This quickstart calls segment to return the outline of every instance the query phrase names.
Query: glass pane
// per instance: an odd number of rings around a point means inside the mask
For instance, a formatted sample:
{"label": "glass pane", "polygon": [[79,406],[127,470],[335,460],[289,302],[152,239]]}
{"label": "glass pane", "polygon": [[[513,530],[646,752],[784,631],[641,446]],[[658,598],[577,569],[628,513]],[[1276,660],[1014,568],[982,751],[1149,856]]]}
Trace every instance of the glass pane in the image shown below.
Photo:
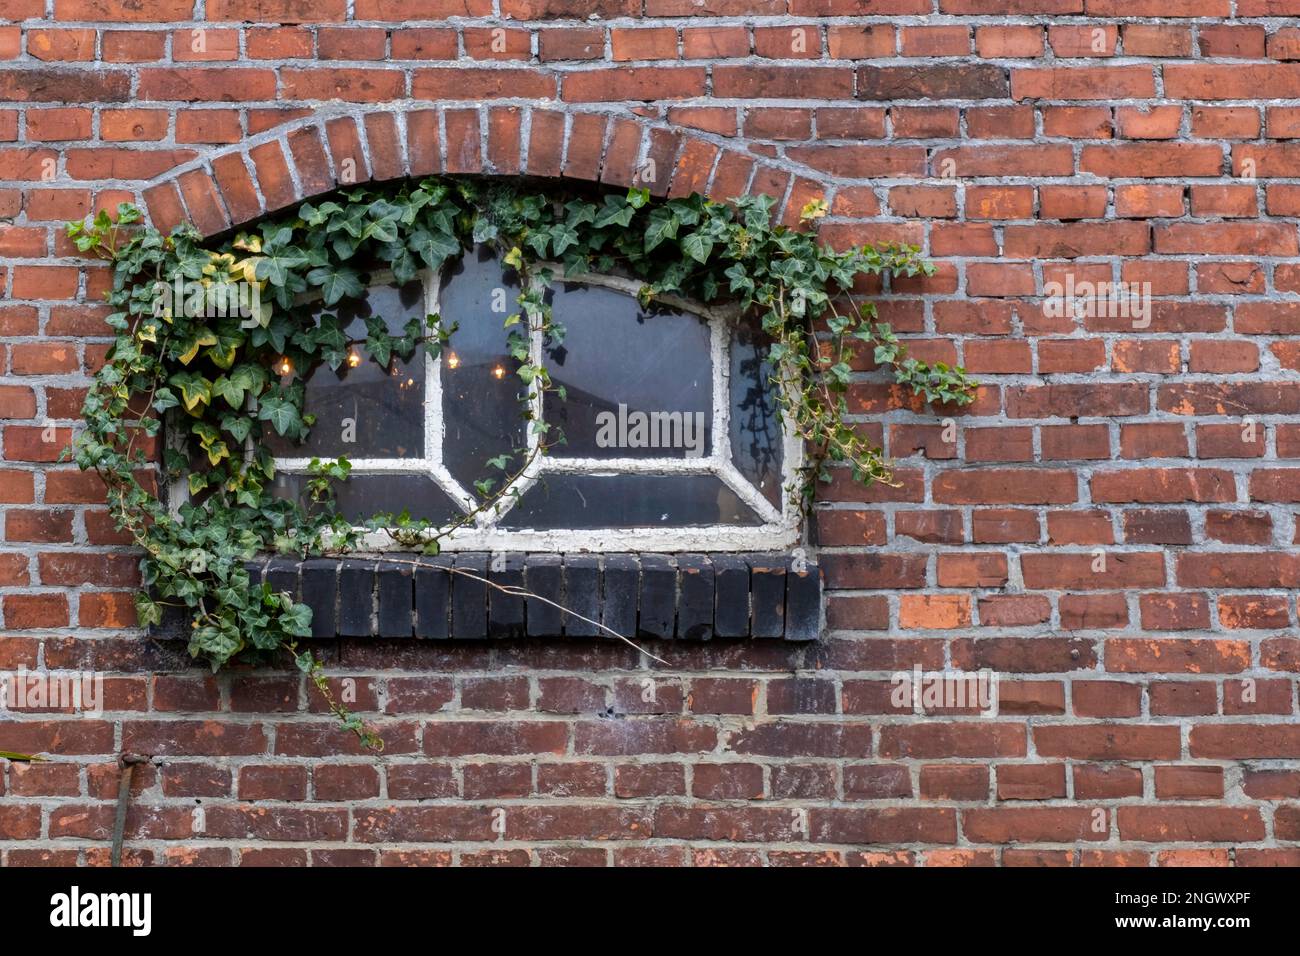
{"label": "glass pane", "polygon": [[565,328],[564,342],[548,347],[547,364],[554,382],[566,388],[566,401],[550,394],[546,398],[546,419],[562,431],[567,442],[553,449],[555,456],[600,458],[699,457],[710,454],[712,425],[712,368],[709,326],[698,316],[656,305],[644,309],[632,295],[597,286],[566,282],[556,287],[553,302],[553,319]]}
{"label": "glass pane", "polygon": [[381,285],[369,288],[361,298],[345,300],[331,309],[319,308],[316,315],[326,312],[336,314],[349,340],[357,340],[348,359],[335,371],[324,364],[317,364],[307,375],[304,411],[317,417],[307,441],[299,446],[273,433],[266,444],[279,457],[364,458],[417,459],[424,456],[425,363],[423,351],[418,349],[409,362],[394,357],[387,369],[372,360],[363,344],[367,334],[364,320],[371,316],[382,316],[390,333],[401,335],[408,320],[425,316],[425,294],[423,284],[417,280],[403,286]]}
{"label": "glass pane", "polygon": [[649,527],[669,528],[719,524],[736,525],[758,525],[762,520],[727,486],[713,475],[666,475],[644,474],[594,475],[550,474],[531,487],[501,522],[503,527],[545,529],[567,528],[576,529]]}
{"label": "glass pane", "polygon": [[732,459],[738,470],[776,506],[781,507],[782,492],[783,443],[779,410],[770,385],[774,370],[766,360],[771,340],[753,327],[742,325],[732,331],[730,355],[730,436]]}
{"label": "glass pane", "polygon": [[[415,519],[423,518],[442,524],[461,512],[446,494],[430,477],[416,474],[353,474],[345,481],[335,483],[338,512],[357,523],[380,513],[400,514],[406,508]],[[277,473],[273,489],[273,495],[289,500],[297,500],[305,505],[308,501],[307,483],[309,475]]]}
{"label": "glass pane", "polygon": [[[527,392],[516,373],[520,364],[511,358],[508,347],[509,331],[503,325],[508,316],[518,311],[519,280],[514,270],[502,266],[489,247],[478,246],[445,270],[438,303],[443,327],[457,326],[444,350],[441,373],[443,392],[443,461],[453,476],[472,494],[474,481],[490,476],[500,478],[501,472],[486,465],[488,459],[526,447],[523,397]],[[514,467],[523,462],[516,457]]]}

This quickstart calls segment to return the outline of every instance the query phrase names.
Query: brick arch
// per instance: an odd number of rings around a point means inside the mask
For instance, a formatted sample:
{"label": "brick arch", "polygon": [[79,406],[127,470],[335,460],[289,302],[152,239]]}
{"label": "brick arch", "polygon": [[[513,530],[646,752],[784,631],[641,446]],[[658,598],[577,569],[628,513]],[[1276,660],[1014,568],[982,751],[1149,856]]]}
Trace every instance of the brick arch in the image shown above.
{"label": "brick arch", "polygon": [[759,193],[776,196],[782,220],[794,223],[807,200],[825,194],[825,187],[790,166],[728,146],[723,138],[639,116],[520,106],[469,108],[434,105],[407,111],[380,109],[295,118],[236,145],[165,172],[142,190],[145,208],[152,224],[165,231],[188,219],[205,235],[214,235],[345,185],[344,169],[350,159],[357,183],[438,174],[480,174],[555,178],[629,186],[637,171],[653,160],[656,180],[645,183],[656,196],[680,196],[698,192],[719,200]]}

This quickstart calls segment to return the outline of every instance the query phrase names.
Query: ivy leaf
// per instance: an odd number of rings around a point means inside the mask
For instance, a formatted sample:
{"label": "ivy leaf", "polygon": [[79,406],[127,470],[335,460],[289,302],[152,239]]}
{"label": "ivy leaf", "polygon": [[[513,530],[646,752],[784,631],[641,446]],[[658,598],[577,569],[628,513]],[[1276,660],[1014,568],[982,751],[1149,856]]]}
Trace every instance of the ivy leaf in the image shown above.
{"label": "ivy leaf", "polygon": [[312,609],[304,604],[295,603],[287,610],[281,614],[279,619],[286,632],[296,637],[306,637],[311,635]]}
{"label": "ivy leaf", "polygon": [[242,444],[251,432],[252,423],[247,416],[223,415],[220,421],[222,429],[232,435],[236,441]]}
{"label": "ivy leaf", "polygon": [[616,225],[624,227],[629,226],[636,210],[626,199],[608,194],[605,198],[605,205],[595,217],[592,225],[597,228],[602,228],[612,225]]}
{"label": "ivy leaf", "polygon": [[321,287],[324,306],[333,306],[345,297],[357,297],[363,294],[364,289],[358,272],[352,268],[341,266],[321,266],[310,271],[307,275],[307,280],[310,284]]}
{"label": "ivy leaf", "polygon": [[246,338],[243,334],[233,331],[219,331],[214,337],[215,339],[204,352],[217,368],[228,369],[233,365],[239,348]]}
{"label": "ivy leaf", "polygon": [[414,353],[425,330],[425,320],[417,317],[407,321],[403,328],[403,336],[394,343],[394,350],[403,361],[408,361]]}
{"label": "ivy leaf", "polygon": [[212,383],[198,373],[190,372],[175,373],[169,378],[169,383],[180,390],[182,402],[187,411],[194,413],[199,406],[210,402],[212,395]]}
{"label": "ivy leaf", "polygon": [[243,389],[255,395],[261,392],[268,379],[267,371],[262,366],[250,363],[245,363],[238,366],[229,373],[230,380]]}
{"label": "ivy leaf", "polygon": [[676,238],[680,222],[676,215],[669,209],[661,207],[650,212],[649,222],[645,235],[644,249],[648,253],[666,240]]}
{"label": "ivy leaf", "polygon": [[286,437],[295,438],[300,434],[303,424],[299,410],[293,403],[283,398],[272,396],[267,396],[261,400],[258,412],[258,418],[269,422],[278,434]]}
{"label": "ivy leaf", "polygon": [[267,326],[254,328],[252,332],[252,345],[259,347],[269,343],[275,352],[282,354],[290,336],[295,330],[286,316],[277,313]]}
{"label": "ivy leaf", "polygon": [[223,398],[231,408],[239,408],[244,401],[245,389],[242,385],[235,382],[228,376],[223,375],[212,381],[212,396]]}
{"label": "ivy leaf", "polygon": [[205,449],[207,453],[210,464],[215,467],[224,459],[229,456],[229,450],[224,441],[215,441]]}
{"label": "ivy leaf", "polygon": [[575,228],[585,223],[593,223],[598,208],[593,204],[583,200],[574,200],[567,203],[564,208],[567,214],[567,223]]}
{"label": "ivy leaf", "polygon": [[391,260],[390,266],[393,272],[395,281],[399,284],[404,284],[413,280],[418,272],[418,266],[415,259],[405,248],[401,253]]}
{"label": "ivy leaf", "polygon": [[447,258],[459,252],[460,246],[454,236],[438,230],[432,231],[421,228],[414,231],[409,238],[407,245],[411,252],[421,258],[429,269],[437,270]]}
{"label": "ivy leaf", "polygon": [[155,601],[146,593],[138,592],[135,596],[135,601],[138,623],[142,627],[148,627],[160,624],[162,620],[162,605]]}
{"label": "ivy leaf", "polygon": [[531,246],[538,257],[542,258],[546,256],[546,251],[550,242],[550,234],[544,231],[534,231],[529,233],[525,241],[530,246]]}
{"label": "ivy leaf", "polygon": [[318,226],[324,223],[328,217],[325,211],[316,207],[309,203],[304,203],[299,209],[299,215],[304,221],[306,225],[314,227]]}
{"label": "ivy leaf", "polygon": [[255,271],[255,279],[264,280],[277,287],[283,287],[288,284],[290,272],[308,263],[308,258],[299,250],[292,247],[282,253],[270,254],[263,257],[258,261]]}
{"label": "ivy leaf", "polygon": [[314,347],[318,349],[322,358],[332,370],[337,370],[346,358],[348,343],[347,337],[337,317],[331,313],[321,317],[320,323],[312,332],[310,338]]}
{"label": "ivy leaf", "polygon": [[362,231],[360,239],[371,239],[383,243],[395,242],[398,238],[397,225],[393,218],[384,217],[370,222]]}
{"label": "ivy leaf", "polygon": [[698,230],[688,236],[682,241],[681,248],[690,258],[702,264],[706,264],[714,244],[713,240]]}
{"label": "ivy leaf", "polygon": [[202,278],[205,270],[211,261],[210,254],[187,243],[177,247],[177,271],[186,278],[197,280]]}
{"label": "ivy leaf", "polygon": [[179,401],[169,387],[163,386],[156,391],[152,405],[155,410],[161,413],[178,406]]}
{"label": "ivy leaf", "polygon": [[565,251],[579,244],[580,238],[575,228],[567,223],[562,222],[556,224],[551,228],[550,233],[553,255],[558,256],[563,255]]}
{"label": "ivy leaf", "polygon": [[800,220],[803,222],[810,222],[825,217],[829,211],[829,206],[825,199],[820,197],[808,201],[802,208],[800,214]]}
{"label": "ivy leaf", "polygon": [[178,360],[184,365],[188,365],[198,354],[201,349],[206,346],[217,345],[217,336],[209,330],[203,329],[192,339],[185,343],[183,350],[178,353]]}
{"label": "ivy leaf", "polygon": [[477,244],[489,243],[495,240],[499,234],[499,230],[496,224],[485,217],[480,216],[475,219],[472,232],[473,242]]}
{"label": "ivy leaf", "polygon": [[387,368],[390,363],[393,349],[393,338],[388,332],[382,318],[370,316],[366,320],[366,325],[369,333],[365,345],[368,352],[381,367]]}

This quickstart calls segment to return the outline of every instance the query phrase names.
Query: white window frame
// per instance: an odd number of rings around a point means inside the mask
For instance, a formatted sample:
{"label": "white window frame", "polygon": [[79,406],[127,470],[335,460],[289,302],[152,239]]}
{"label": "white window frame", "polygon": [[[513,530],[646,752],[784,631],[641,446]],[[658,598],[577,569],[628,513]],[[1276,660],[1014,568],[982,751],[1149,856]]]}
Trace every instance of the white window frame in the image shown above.
{"label": "white window frame", "polygon": [[[578,458],[541,455],[502,493],[495,508],[440,540],[444,551],[566,552],[687,551],[714,552],[772,550],[798,545],[802,534],[800,510],[789,490],[802,462],[802,443],[782,421],[782,502],[778,508],[742,475],[731,459],[729,334],[740,310],[706,306],[666,294],[655,301],[704,317],[710,328],[712,380],[712,429],[710,454],[696,458]],[[760,526],[719,525],[593,529],[504,529],[496,526],[528,489],[549,474],[565,473],[598,476],[614,474],[712,474],[729,488],[764,521]],[[428,476],[467,513],[479,505],[478,500],[453,477],[443,462],[442,363],[445,347],[436,358],[425,348],[425,455],[420,458],[349,458],[352,475],[404,473]],[[612,289],[635,298],[643,283],[623,277],[591,273],[568,277],[557,263],[541,263],[537,269],[550,271],[552,282],[580,283]],[[442,271],[422,269],[417,276],[424,285],[426,314],[438,314]],[[384,532],[364,532],[361,547],[372,552],[401,548]],[[274,458],[277,470],[291,474],[307,474],[312,457]],[[543,332],[529,328],[531,361],[542,365]],[[389,271],[371,273],[371,286],[394,281]],[[528,453],[535,449],[539,438],[532,426],[526,428]],[[542,395],[533,387],[530,400],[540,421]],[[547,284],[535,276],[532,282],[540,294]],[[302,297],[302,304],[320,298],[318,293]]]}

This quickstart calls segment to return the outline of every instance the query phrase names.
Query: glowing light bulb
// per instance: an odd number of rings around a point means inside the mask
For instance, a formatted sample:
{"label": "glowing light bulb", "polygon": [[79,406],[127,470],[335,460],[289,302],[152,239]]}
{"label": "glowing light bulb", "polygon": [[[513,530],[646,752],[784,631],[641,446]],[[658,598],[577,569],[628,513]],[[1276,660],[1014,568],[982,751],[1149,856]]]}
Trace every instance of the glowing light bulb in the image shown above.
{"label": "glowing light bulb", "polygon": [[454,370],[460,366],[460,358],[455,352],[448,353],[446,361],[449,368]]}
{"label": "glowing light bulb", "polygon": [[282,357],[276,367],[278,371],[282,376],[292,375],[293,369],[292,363],[288,357]]}
{"label": "glowing light bulb", "polygon": [[349,366],[353,368],[360,366],[361,359],[358,353],[354,350],[349,352],[347,361]]}
{"label": "glowing light bulb", "polygon": [[493,368],[492,373],[499,380],[504,378],[506,371],[504,367],[498,365]]}

